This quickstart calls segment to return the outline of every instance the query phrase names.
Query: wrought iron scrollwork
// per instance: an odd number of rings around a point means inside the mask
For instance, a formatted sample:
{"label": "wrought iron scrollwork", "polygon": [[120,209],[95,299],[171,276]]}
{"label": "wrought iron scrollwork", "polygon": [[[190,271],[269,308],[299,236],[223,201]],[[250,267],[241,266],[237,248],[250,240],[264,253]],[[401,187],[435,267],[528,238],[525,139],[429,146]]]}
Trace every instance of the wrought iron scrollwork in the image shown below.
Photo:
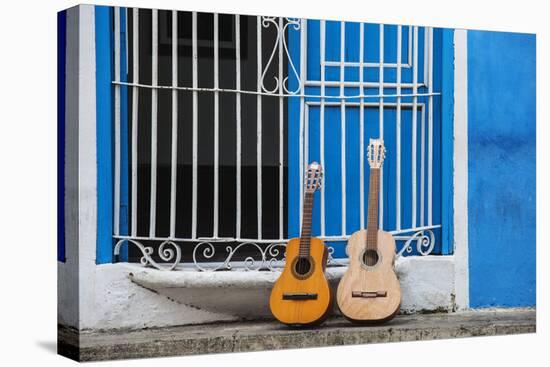
{"label": "wrought iron scrollwork", "polygon": [[202,271],[213,271],[222,269],[231,270],[233,266],[232,260],[239,250],[245,247],[251,248],[258,252],[259,258],[251,255],[246,256],[243,261],[243,266],[245,270],[257,270],[266,269],[271,271],[276,270],[275,263],[278,259],[277,258],[281,253],[277,247],[286,247],[285,243],[273,243],[263,247],[256,243],[252,242],[244,242],[234,247],[227,245],[225,247],[226,254],[224,261],[215,267],[209,266],[204,266],[199,259],[199,255],[205,260],[212,259],[216,253],[216,246],[211,242],[201,242],[194,247],[193,252],[193,262],[196,268]]}
{"label": "wrought iron scrollwork", "polygon": [[[281,43],[282,50],[288,61],[289,73],[291,72],[297,80],[300,80],[300,76],[294,64],[294,62],[290,54],[286,37],[286,30],[290,27],[298,32],[302,27],[302,20],[298,18],[282,18],[267,16],[262,16],[262,27],[267,28],[273,26],[277,32],[277,37],[274,44],[269,58],[261,75],[260,85],[263,92],[271,94],[277,94],[279,89],[282,89],[283,93],[287,95],[295,95],[299,93],[301,87],[299,82],[298,87],[294,90],[290,90],[288,86],[288,75],[281,80],[278,76],[274,76],[275,84],[273,88],[266,87],[265,82],[265,78],[268,70],[274,61],[275,55]],[[283,60],[279,60],[279,64],[283,63]],[[278,19],[282,19],[281,23]]]}
{"label": "wrought iron scrollwork", "polygon": [[397,257],[402,256],[405,252],[410,253],[413,251],[413,241],[416,241],[416,248],[417,252],[423,256],[429,255],[432,252],[435,245],[435,237],[433,231],[429,229],[423,229],[425,230],[418,231],[408,238],[405,243],[401,249],[397,254]]}
{"label": "wrought iron scrollwork", "polygon": [[[201,271],[231,270],[236,268],[235,264],[237,260],[234,259],[243,248],[250,250],[244,255],[244,259],[239,260],[237,268],[249,271],[258,271],[262,270],[275,271],[281,271],[286,255],[286,242],[275,242],[268,244],[260,244],[253,242],[242,242],[235,246],[231,246],[223,242],[211,242],[203,241],[193,246],[192,256],[194,268]],[[171,240],[166,240],[160,243],[157,249],[157,255],[164,263],[156,262],[153,257],[154,249],[152,246],[145,246],[139,240],[128,238],[122,238],[117,241],[114,250],[114,255],[119,256],[121,247],[125,242],[129,245],[133,245],[139,249],[142,255],[139,262],[144,266],[150,266],[160,270],[174,270],[181,263],[182,257],[181,247],[175,242]],[[221,247],[226,251],[222,261],[212,261]],[[328,251],[327,266],[334,262],[333,254],[335,249],[328,246]]]}
{"label": "wrought iron scrollwork", "polygon": [[159,264],[152,258],[153,250],[153,246],[146,246],[134,239],[124,238],[118,240],[114,249],[114,255],[119,256],[120,252],[120,248],[124,242],[126,242],[135,246],[141,251],[142,255],[139,262],[144,266],[152,266],[160,270],[173,270],[181,262],[181,250],[179,245],[170,240],[166,240],[161,243],[157,249],[157,253],[161,260],[169,264]]}

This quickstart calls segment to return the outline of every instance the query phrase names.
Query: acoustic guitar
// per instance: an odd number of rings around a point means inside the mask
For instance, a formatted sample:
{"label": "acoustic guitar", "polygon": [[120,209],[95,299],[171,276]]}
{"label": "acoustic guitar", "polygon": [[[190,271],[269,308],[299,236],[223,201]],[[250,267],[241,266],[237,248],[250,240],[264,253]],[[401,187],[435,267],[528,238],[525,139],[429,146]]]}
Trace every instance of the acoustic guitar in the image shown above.
{"label": "acoustic guitar", "polygon": [[362,323],[380,323],[392,319],[399,311],[401,299],[400,285],[394,269],[394,264],[396,245],[391,234],[378,229],[378,216],[380,172],[385,156],[385,148],[381,139],[371,139],[367,151],[367,156],[370,167],[370,181],[368,203],[367,229],[355,232],[348,240],[347,251],[349,258],[349,266],[337,288],[337,303],[342,314],[351,321]]}
{"label": "acoustic guitar", "polygon": [[314,161],[308,166],[305,179],[305,193],[304,198],[301,237],[289,240],[286,249],[286,261],[284,269],[272,290],[270,298],[270,309],[274,317],[284,324],[297,326],[318,324],[322,322],[328,315],[332,302],[331,292],[324,272],[327,260],[328,250],[321,239],[311,237],[312,212],[314,192],[320,188],[323,174],[321,166]]}

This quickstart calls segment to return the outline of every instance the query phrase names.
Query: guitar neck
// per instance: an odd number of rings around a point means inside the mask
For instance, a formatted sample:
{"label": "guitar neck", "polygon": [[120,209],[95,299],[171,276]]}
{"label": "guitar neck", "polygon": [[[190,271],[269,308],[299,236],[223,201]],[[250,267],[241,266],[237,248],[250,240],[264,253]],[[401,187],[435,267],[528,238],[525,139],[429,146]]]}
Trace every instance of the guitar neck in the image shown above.
{"label": "guitar neck", "polygon": [[306,192],[305,194],[303,206],[302,225],[299,250],[299,255],[302,257],[309,257],[310,253],[311,226],[312,222],[313,196],[313,192]]}
{"label": "guitar neck", "polygon": [[370,177],[368,205],[367,226],[367,237],[366,242],[367,248],[376,250],[377,248],[378,229],[379,223],[378,224],[379,210],[379,197],[380,175],[380,168],[370,168]]}

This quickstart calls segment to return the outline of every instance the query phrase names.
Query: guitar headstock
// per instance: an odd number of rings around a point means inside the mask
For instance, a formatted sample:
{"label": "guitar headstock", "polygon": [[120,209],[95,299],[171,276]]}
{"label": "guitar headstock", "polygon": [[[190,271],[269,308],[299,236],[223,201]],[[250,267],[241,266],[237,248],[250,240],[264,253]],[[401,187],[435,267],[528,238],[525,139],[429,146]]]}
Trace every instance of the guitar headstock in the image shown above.
{"label": "guitar headstock", "polygon": [[370,167],[376,169],[381,168],[383,164],[385,158],[386,150],[382,139],[370,139],[370,142],[367,148],[367,157]]}
{"label": "guitar headstock", "polygon": [[313,162],[308,165],[305,176],[305,189],[306,193],[312,193],[319,189],[322,186],[323,172],[322,166],[318,162]]}

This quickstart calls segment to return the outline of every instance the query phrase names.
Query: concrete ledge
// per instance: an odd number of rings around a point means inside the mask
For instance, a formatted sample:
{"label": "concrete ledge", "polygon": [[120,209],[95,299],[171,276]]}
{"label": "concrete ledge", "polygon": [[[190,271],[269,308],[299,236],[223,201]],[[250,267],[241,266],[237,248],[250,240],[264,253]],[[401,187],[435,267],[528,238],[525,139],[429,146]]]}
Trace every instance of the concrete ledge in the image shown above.
{"label": "concrete ledge", "polygon": [[[191,266],[175,271],[162,271],[131,263],[121,263],[96,265],[92,263],[85,273],[81,273],[80,279],[93,279],[93,287],[85,287],[81,303],[71,292],[59,291],[58,319],[60,324],[67,325],[81,330],[116,329],[138,329],[242,320],[263,319],[271,317],[267,304],[272,285],[279,275],[279,272],[257,271],[240,271],[236,268],[230,271],[199,272]],[[396,259],[396,269],[402,288],[401,313],[409,313],[432,311],[455,311],[454,256],[411,256]],[[332,266],[326,269],[333,291],[346,268],[341,266]],[[72,279],[69,275],[74,274],[73,263],[58,263],[58,273]]]}
{"label": "concrete ledge", "polygon": [[[174,271],[162,271],[133,264],[126,267],[131,270],[128,277],[135,284],[182,304],[201,310],[235,319],[256,319],[271,318],[268,302],[273,283],[279,278],[281,272],[236,270],[228,271],[200,272],[193,268]],[[409,257],[401,257],[396,260],[395,268],[401,284],[402,292],[401,313],[411,313],[422,311],[451,311],[455,309],[454,300],[454,260],[452,256],[413,256]],[[343,266],[331,266],[326,268],[326,276],[334,293],[347,267]],[[333,311],[338,312],[336,306]]]}
{"label": "concrete ledge", "polygon": [[[271,318],[268,301],[273,285],[280,275],[280,271],[248,271],[242,270],[203,272],[193,270],[189,271],[164,271],[136,266],[135,270],[130,273],[129,278],[132,282],[184,305],[218,314],[225,314],[237,319],[245,319],[249,320]],[[329,267],[326,272],[326,276],[334,292],[339,281],[347,267]]]}
{"label": "concrete ledge", "polygon": [[135,358],[252,351],[342,345],[453,338],[464,337],[532,333],[536,331],[536,309],[497,309],[495,310],[469,311],[454,313],[444,313],[417,315],[400,315],[387,324],[379,326],[354,326],[341,318],[332,318],[320,327],[304,329],[292,329],[273,321],[235,322],[126,331],[82,332],[59,326],[58,349],[59,354],[81,361]]}

